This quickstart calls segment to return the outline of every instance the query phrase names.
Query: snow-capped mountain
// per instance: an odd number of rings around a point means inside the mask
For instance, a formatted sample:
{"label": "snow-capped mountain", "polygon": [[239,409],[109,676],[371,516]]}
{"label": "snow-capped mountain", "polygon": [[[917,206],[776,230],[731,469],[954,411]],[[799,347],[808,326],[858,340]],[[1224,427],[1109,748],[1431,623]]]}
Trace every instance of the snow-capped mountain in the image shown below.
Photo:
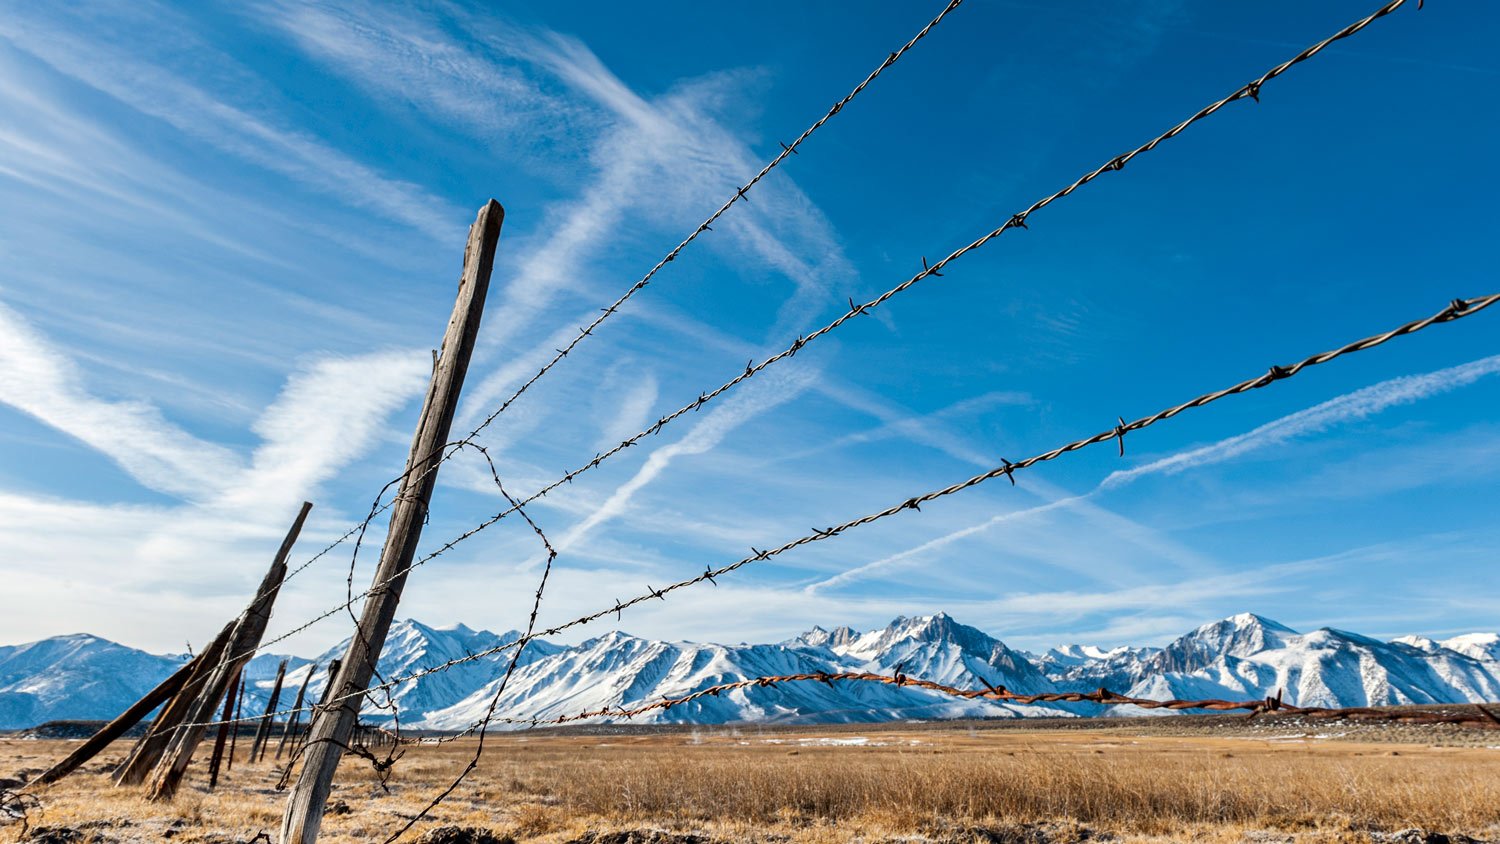
{"label": "snow-capped mountain", "polygon": [[[569,647],[538,641],[529,643],[495,713],[503,719],[547,718],[605,707],[628,707],[734,680],[765,675],[855,671],[895,672],[965,688],[1001,686],[1020,693],[1106,689],[1143,697],[1215,697],[1254,699],[1282,691],[1290,704],[1337,706],[1500,701],[1500,635],[1471,633],[1438,641],[1411,635],[1389,642],[1327,628],[1304,634],[1264,617],[1243,613],[1199,628],[1160,648],[1065,645],[1034,655],[1011,649],[996,638],[940,614],[898,619],[875,631],[816,627],[781,644],[721,644],[654,641],[615,631]],[[50,720],[112,718],[182,663],[182,655],[155,656],[85,634],[0,648],[0,730],[25,727]],[[1089,705],[1021,706],[957,699],[919,689],[875,684],[805,682],[742,689],[642,716],[640,722],[814,722],[1097,714]],[[404,726],[462,730],[486,713],[512,653],[503,651],[404,683],[393,690]],[[461,625],[439,629],[409,620],[393,624],[379,667],[381,677],[403,676],[517,640],[517,634],[471,630]],[[316,701],[325,686],[329,661],[346,653],[347,641],[310,661],[290,656],[279,708],[288,708],[303,680],[311,675],[307,696]],[[260,655],[248,666],[244,716],[263,711],[280,656]],[[367,706],[370,720],[388,719],[386,710]],[[1140,714],[1127,706],[1112,714]]]}
{"label": "snow-capped mountain", "polygon": [[1303,634],[1259,616],[1244,613],[1203,627],[1174,641],[1144,664],[1144,675],[1129,689],[1130,696],[1196,698],[1257,698],[1284,690],[1284,700],[1291,704],[1335,707],[1467,702],[1500,699],[1500,673],[1495,665],[1444,647],[1429,650],[1403,642],[1386,642],[1329,627]]}
{"label": "snow-capped mountain", "polygon": [[[376,669],[380,678],[393,678],[407,675],[514,642],[521,636],[516,630],[501,634],[473,630],[461,624],[437,629],[409,619],[393,622]],[[502,651],[400,684],[391,690],[391,698],[398,705],[403,724],[425,720],[429,714],[452,706],[505,672],[513,651]],[[290,708],[298,687],[311,675],[306,696],[317,701],[328,682],[328,665],[346,654],[351,640],[347,639],[310,661],[303,660],[294,671],[289,663],[280,709]],[[274,657],[258,657],[267,660],[269,669],[252,685],[254,695],[247,697],[246,712],[262,712],[274,680]],[[519,666],[559,651],[559,646],[533,639],[523,651]],[[388,709],[368,708],[372,720],[384,720],[389,717]],[[383,693],[376,693],[377,702],[387,703]],[[252,697],[258,705],[250,707]]]}
{"label": "snow-capped mountain", "polygon": [[1492,633],[1471,633],[1444,640],[1438,643],[1443,647],[1481,661],[1500,663],[1500,634]]}
{"label": "snow-capped mountain", "polygon": [[0,646],[0,730],[26,727],[50,720],[113,718],[184,663],[186,656],[157,656],[86,634],[73,634],[15,646]]}
{"label": "snow-capped mountain", "polygon": [[[969,687],[985,684],[1004,686],[1012,691],[1029,694],[1055,691],[1052,682],[1022,654],[975,628],[958,623],[944,612],[935,615],[911,618],[899,617],[885,628],[860,635],[845,636],[842,644],[824,645],[839,656],[858,661],[858,669],[886,673],[899,669],[909,675],[949,685]],[[800,638],[807,642],[814,635],[811,631]]]}
{"label": "snow-capped mountain", "polygon": [[1062,691],[1092,691],[1102,687],[1117,690],[1131,687],[1144,676],[1146,663],[1160,653],[1161,648],[1121,646],[1107,649],[1088,645],[1065,645],[1029,657]]}
{"label": "snow-capped mountain", "polygon": [[[782,644],[728,645],[651,641],[615,631],[523,666],[511,680],[496,714],[501,718],[547,718],[606,707],[632,706],[744,678],[803,673],[865,671],[889,673],[898,669],[908,675],[969,689],[987,683],[1029,693],[1053,690],[1053,684],[1024,657],[989,636],[942,613],[933,616],[895,619],[888,627],[859,635],[845,627],[831,633],[818,628]],[[702,723],[757,722],[859,722],[914,718],[1005,717],[1072,714],[1062,707],[1003,705],[988,701],[967,701],[928,691],[871,684],[795,683],[742,689],[645,714],[639,722]],[[498,679],[449,709],[431,712],[417,726],[439,729],[463,729],[483,718],[498,687]]]}

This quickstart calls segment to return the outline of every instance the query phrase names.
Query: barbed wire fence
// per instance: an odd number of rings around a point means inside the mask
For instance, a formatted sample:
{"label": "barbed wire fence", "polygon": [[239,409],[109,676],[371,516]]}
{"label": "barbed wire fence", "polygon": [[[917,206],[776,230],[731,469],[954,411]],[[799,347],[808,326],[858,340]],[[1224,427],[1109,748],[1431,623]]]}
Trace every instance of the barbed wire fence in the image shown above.
{"label": "barbed wire fence", "polygon": [[[618,313],[629,300],[655,280],[656,275],[706,232],[737,203],[749,202],[748,194],[790,156],[800,154],[798,149],[835,116],[839,114],[884,73],[920,43],[965,0],[949,0],[946,6],[911,38],[890,54],[853,88],[790,142],[779,142],[780,151],[743,185],[737,186],[726,200],[613,302],[600,309],[601,315],[584,327],[561,349],[464,437],[444,444],[440,459],[413,478],[413,467],[387,482],[376,495],[366,516],[306,560],[289,570],[285,578],[273,588],[266,591],[266,596],[278,592],[283,586],[351,539],[356,540],[349,567],[354,569],[362,539],[376,519],[394,506],[395,499],[385,500],[385,495],[405,481],[419,481],[462,452],[465,448],[476,445],[475,439],[502,415],[524,394],[555,367],[606,321]],[[508,516],[538,496],[534,496],[508,509]],[[261,644],[261,649],[275,641],[285,640],[285,636]],[[351,598],[352,603],[369,592]]]}
{"label": "barbed wire fence", "polygon": [[[994,686],[978,689],[962,689],[899,673],[888,675],[864,672],[815,673],[748,678],[632,707],[606,707],[550,718],[497,718],[495,713],[527,643],[599,620],[651,600],[664,600],[669,593],[705,583],[805,545],[834,538],[853,530],[1003,477],[1014,485],[1016,473],[1094,445],[1115,441],[1123,457],[1125,436],[1228,397],[1245,394],[1293,377],[1313,367],[1411,335],[1426,328],[1473,316],[1500,301],[1500,293],[1453,301],[1434,314],[1285,365],[1272,365],[1265,373],[1201,395],[1130,422],[1120,419],[1115,426],[1016,462],[1002,459],[998,466],[945,487],[905,499],[872,513],[803,535],[767,550],[753,549],[751,555],[660,588],[649,587],[641,594],[539,632],[535,628],[547,582],[558,554],[542,529],[523,510],[518,510],[546,549],[546,562],[524,634],[510,642],[385,680],[359,692],[329,698],[317,706],[278,711],[271,717],[289,717],[308,710],[331,709],[347,701],[381,692],[392,706],[391,692],[400,685],[510,651],[507,667],[483,717],[462,731],[441,738],[408,740],[396,734],[392,750],[383,761],[361,752],[384,777],[399,754],[395,748],[412,743],[447,743],[476,734],[480,737],[471,759],[453,781],[387,839],[388,844],[400,838],[457,789],[480,764],[489,728],[495,723],[526,727],[552,726],[599,718],[630,718],[742,688],[763,687],[792,682],[875,682],[940,692],[956,697],[1030,704],[1042,702],[1091,702],[1106,706],[1132,705],[1147,709],[1247,711],[1253,716],[1271,711],[1323,719],[1380,720],[1500,728],[1500,719],[1480,705],[1461,712],[1407,712],[1356,707],[1342,708],[1301,707],[1283,703],[1279,696],[1258,701],[1192,700],[1160,700],[1124,696],[1111,691],[1019,694]],[[509,500],[488,451],[482,452],[498,487]],[[252,719],[228,719],[196,725],[204,727],[240,723]],[[287,763],[289,772],[298,754]]]}
{"label": "barbed wire fence", "polygon": [[[561,477],[521,501],[502,491],[509,507],[412,563],[407,570],[423,565],[513,513],[520,512],[548,549],[547,561],[526,633],[517,641],[381,682],[360,694],[367,695],[378,690],[388,692],[397,686],[465,663],[513,650],[502,681],[483,720],[458,735],[480,734],[480,742],[474,758],[449,787],[437,795],[418,819],[448,796],[478,764],[486,732],[494,720],[494,713],[524,647],[534,638],[555,635],[567,629],[613,614],[619,617],[625,609],[651,599],[664,599],[669,592],[714,579],[753,562],[763,561],[804,544],[838,536],[844,532],[909,509],[916,510],[927,502],[1005,475],[1013,484],[1015,472],[1087,446],[1113,439],[1119,442],[1122,455],[1124,435],[1229,395],[1240,394],[1297,374],[1307,367],[1330,361],[1345,354],[1370,348],[1438,322],[1446,322],[1476,312],[1494,303],[1495,297],[1455,301],[1436,315],[1304,360],[1290,366],[1275,366],[1263,375],[1126,424],[1123,419],[1112,429],[1013,464],[1006,459],[998,467],[949,487],[909,499],[877,513],[814,532],[765,552],[752,548],[752,555],[716,570],[708,567],[702,574],[659,589],[648,586],[646,592],[627,601],[616,600],[614,605],[542,632],[535,632],[536,617],[556,554],[544,535],[522,508],[600,464],[681,417],[696,410],[769,367],[796,354],[809,343],[880,306],[899,293],[932,276],[941,276],[944,268],[971,251],[982,247],[1011,228],[1025,228],[1030,215],[1107,173],[1117,171],[1140,154],[1149,151],[1232,102],[1248,98],[1258,100],[1263,85],[1325,49],[1331,43],[1359,32],[1373,21],[1399,8],[1405,0],[1395,0],[1363,19],[1326,38],[1204,108],[1152,140],[1093,169],[1060,190],[1033,203],[984,235],[931,264],[923,258],[923,270],[863,305],[851,301],[849,310],[827,325],[805,337],[799,337],[784,351],[748,366],[720,387],[699,394],[697,399],[658,419],[656,423]],[[582,330],[569,347],[560,350],[539,375],[528,381],[483,423],[487,425],[590,333],[594,325]],[[378,582],[359,595],[350,594],[345,602],[329,613],[347,610],[353,603],[384,585]],[[625,711],[564,716],[557,724],[588,717],[630,717]],[[482,452],[498,487],[500,479],[488,452]],[[412,819],[389,840],[394,840],[418,821]],[[649,708],[667,708],[681,701],[663,701]],[[746,683],[782,682],[774,678],[757,678]],[[615,306],[601,310],[603,320],[613,313]],[[324,706],[334,706],[348,697],[325,701]],[[466,444],[461,440],[449,455],[459,453]],[[795,147],[788,147],[775,161],[783,160]],[[644,285],[631,287],[626,299]],[[721,215],[733,200],[716,212]],[[307,629],[305,625],[285,636]],[[664,260],[650,274],[666,265]],[[307,626],[322,619],[314,618]],[[838,111],[836,107],[825,119]],[[742,198],[742,191],[733,198]]]}
{"label": "barbed wire fence", "polygon": [[[903,499],[881,510],[805,534],[765,550],[751,548],[751,554],[659,588],[649,586],[642,592],[568,621],[505,643],[389,679],[383,687],[393,687],[522,647],[533,640],[554,636],[612,615],[622,619],[623,611],[652,600],[664,600],[669,594],[705,583],[715,583],[718,578],[755,563],[768,561],[787,552],[806,545],[835,538],[855,529],[910,511],[921,511],[921,505],[962,492],[1003,476],[1015,485],[1015,474],[1088,447],[1112,441],[1122,444],[1125,436],[1228,397],[1240,395],[1295,377],[1309,368],[1410,335],[1434,325],[1445,324],[1477,314],[1500,301],[1500,293],[1468,299],[1456,299],[1432,315],[1283,366],[1275,364],[1262,374],[1193,398],[1131,422],[1121,421],[1109,428],[1015,462],[1003,459],[998,466],[947,486]],[[328,699],[323,705],[328,706],[384,689],[378,684],[362,692]],[[273,713],[278,718],[297,711],[288,709]],[[224,721],[209,721],[196,726],[216,726]]]}
{"label": "barbed wire fence", "polygon": [[1010,229],[1025,228],[1031,215],[1107,173],[1120,171],[1126,163],[1184,132],[1190,126],[1214,114],[1230,103],[1248,98],[1258,102],[1262,86],[1324,50],[1330,44],[1360,32],[1371,23],[1403,6],[1409,0],[1392,0],[1377,11],[1309,47],[1226,96],[1198,110],[1194,114],[1138,147],[1113,157],[1058,190],[1031,203],[990,230],[931,264],[922,258],[923,269],[864,303],[849,302],[849,309],[819,329],[798,338],[781,351],[756,362],[747,363],[746,368],[718,386],[699,393],[697,397],[582,464],[432,550],[384,580],[377,580],[367,589],[260,644],[259,651],[278,644],[349,608],[354,603],[385,587],[391,581],[444,555],[514,514],[518,507],[532,504],[644,440],[661,433],[664,428],[707,405],[772,366],[792,358],[810,344],[848,324],[858,316],[867,315],[901,293],[930,278],[943,276],[942,270],[968,254],[987,245]]}
{"label": "barbed wire fence", "polygon": [[[848,309],[830,322],[758,362],[750,360],[744,370],[524,497],[508,492],[491,454],[477,437],[655,278],[760,182],[961,5],[954,0],[790,143],[680,242],[509,395],[467,435],[443,445],[436,461],[418,460],[376,494],[366,518],[292,570],[268,594],[353,539],[344,601],[247,651],[223,657],[224,664],[248,658],[341,612],[349,612],[357,636],[364,635],[352,607],[412,570],[434,560],[510,516],[518,514],[543,547],[546,556],[524,633],[513,641],[388,678],[344,695],[326,695],[321,702],[240,718],[182,724],[178,729],[203,728],[332,711],[352,701],[391,712],[393,728],[385,734],[391,749],[382,760],[366,748],[343,747],[364,757],[387,775],[406,746],[479,736],[473,756],[456,778],[387,838],[387,844],[401,838],[449,797],[480,766],[488,730],[497,723],[531,728],[593,719],[627,719],[743,689],[809,682],[833,684],[877,683],[924,690],[962,699],[1026,704],[1068,702],[1174,710],[1243,711],[1254,717],[1272,712],[1321,719],[1386,720],[1500,728],[1500,716],[1483,706],[1440,712],[1293,706],[1277,696],[1256,701],[1151,699],[1125,696],[1109,691],[1018,694],[999,686],[964,689],[901,673],[821,672],[747,678],[633,706],[607,706],[549,718],[498,717],[499,706],[528,644],[612,616],[622,620],[624,610],[700,585],[815,542],[828,540],[1002,477],[1016,485],[1015,474],[1094,445],[1115,441],[1123,457],[1125,436],[1231,396],[1247,394],[1352,353],[1368,350],[1425,329],[1472,316],[1500,301],[1500,293],[1454,300],[1437,313],[1291,363],[1126,423],[1123,417],[1107,429],[1017,461],[1003,460],[988,470],[937,489],[907,497],[880,510],[809,532],[764,550],[752,547],[749,555],[658,588],[647,585],[641,593],[540,631],[537,623],[558,551],[525,508],[770,368],[929,278],[937,277],[958,260],[1016,228],[1027,228],[1032,215],[1108,173],[1115,172],[1237,100],[1259,100],[1263,86],[1340,40],[1356,34],[1409,1],[1395,0],[1305,49],[1146,142],[1095,167],[1062,188],[1034,202],[932,264],[921,257],[921,270],[862,304],[850,299]],[[449,460],[471,450],[482,458],[506,507],[360,592],[353,591],[358,554],[370,526],[398,500],[385,496],[425,465],[423,479]],[[509,654],[484,716],[462,731],[437,738],[409,738],[401,735],[399,687],[465,664]],[[29,806],[34,795],[8,793],[2,810]],[[304,742],[288,758],[283,782],[309,745]]]}
{"label": "barbed wire fence", "polygon": [[1003,685],[986,684],[979,689],[965,689],[899,673],[885,674],[873,672],[819,672],[784,675],[767,675],[723,683],[675,697],[669,696],[633,707],[607,706],[551,718],[514,718],[492,719],[510,725],[532,728],[555,726],[598,718],[629,719],[742,689],[771,687],[789,683],[817,682],[829,685],[840,683],[873,683],[931,691],[966,700],[985,700],[1021,704],[1083,702],[1107,706],[1135,706],[1143,709],[1200,710],[1215,712],[1246,711],[1250,717],[1273,713],[1327,720],[1355,720],[1457,725],[1500,730],[1500,717],[1482,704],[1459,704],[1443,710],[1398,710],[1363,707],[1304,707],[1285,703],[1280,693],[1259,700],[1237,701],[1218,699],[1156,699],[1127,696],[1102,688],[1095,691],[1027,694],[1008,691]]}

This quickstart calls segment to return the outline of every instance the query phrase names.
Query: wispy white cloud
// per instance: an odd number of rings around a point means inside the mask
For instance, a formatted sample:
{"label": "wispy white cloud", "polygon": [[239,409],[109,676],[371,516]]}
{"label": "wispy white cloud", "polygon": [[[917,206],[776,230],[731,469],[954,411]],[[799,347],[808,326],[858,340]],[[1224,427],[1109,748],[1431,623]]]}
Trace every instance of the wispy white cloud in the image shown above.
{"label": "wispy white cloud", "polygon": [[[30,561],[28,578],[12,579],[10,595],[30,609],[9,614],[0,625],[0,635],[15,636],[50,628],[43,611],[66,593],[70,607],[113,606],[98,621],[148,632],[159,618],[190,629],[199,621],[218,625],[244,598],[243,589],[260,575],[298,500],[315,498],[340,469],[382,444],[389,415],[418,397],[431,367],[423,351],[410,350],[318,359],[294,374],[252,427],[260,442],[246,459],[236,450],[199,439],[166,419],[157,408],[141,400],[104,400],[94,395],[73,360],[11,309],[0,304],[0,399],[99,452],[144,486],[180,500],[174,504],[136,505],[107,501],[91,502],[0,492],[5,505],[0,527],[9,556]],[[335,507],[318,511],[308,537],[343,518]],[[118,609],[122,606],[152,610],[152,620]],[[188,595],[207,596],[208,602],[194,606]]]}
{"label": "wispy white cloud", "polygon": [[782,372],[751,383],[714,407],[679,440],[652,451],[642,466],[629,480],[617,487],[605,501],[585,518],[570,526],[553,544],[560,552],[574,546],[595,528],[625,513],[634,497],[663,474],[677,459],[703,454],[715,448],[733,431],[752,419],[794,399],[809,388],[819,375],[808,367]]}
{"label": "wispy white cloud", "polygon": [[810,594],[850,584],[902,566],[972,536],[979,535],[1001,525],[1035,518],[1058,510],[1092,506],[1091,498],[1151,475],[1173,474],[1228,461],[1299,437],[1323,432],[1345,422],[1366,418],[1387,409],[1465,387],[1486,376],[1500,372],[1500,354],[1425,374],[1389,379],[1262,425],[1252,431],[1129,469],[1114,471],[1093,489],[1083,494],[1058,497],[1044,504],[999,514],[983,521],[807,585],[803,590]]}
{"label": "wispy white cloud", "polygon": [[[86,39],[75,33],[100,21],[64,20],[45,12],[53,9],[14,7],[0,19],[0,38],[50,64],[53,68],[112,97],[126,105],[235,156],[312,189],[412,226],[439,240],[453,240],[457,215],[443,202],[416,185],[385,176],[308,133],[277,124],[274,119],[253,113],[248,107],[231,102],[228,97],[191,84],[183,76],[141,59],[139,53],[107,39]],[[222,70],[234,67],[233,61],[186,37],[191,28],[180,23],[177,13],[153,3],[133,4],[127,17],[136,24],[172,22],[178,25],[168,27],[178,42],[173,48],[202,57],[209,54],[207,63]],[[241,71],[235,75],[240,82],[253,77]],[[125,7],[117,7],[112,14],[122,14]],[[140,39],[129,42],[138,48]]]}
{"label": "wispy white cloud", "polygon": [[147,488],[191,499],[204,499],[220,488],[224,478],[241,473],[244,463],[232,450],[200,440],[164,418],[155,407],[136,401],[108,401],[95,398],[85,386],[83,375],[72,361],[13,310],[0,303],[0,400],[100,451]]}
{"label": "wispy white cloud", "polygon": [[933,448],[975,466],[988,467],[993,465],[993,456],[963,441],[961,437],[947,429],[946,424],[952,420],[969,419],[974,415],[1001,406],[1029,406],[1036,402],[1030,394],[1014,391],[990,391],[980,395],[965,398],[930,413],[922,414],[904,413],[888,407],[888,403],[874,403],[847,395],[847,390],[832,386],[847,403],[858,401],[866,411],[876,415],[878,424],[869,429],[845,434],[825,444],[775,456],[777,462],[794,462],[820,452],[893,439],[902,439]]}
{"label": "wispy white cloud", "polygon": [[[762,165],[759,158],[712,114],[712,107],[727,96],[737,77],[723,73],[682,85],[651,101],[633,92],[579,41],[553,33],[510,32],[493,41],[516,57],[532,62],[586,97],[613,119],[590,145],[589,158],[595,174],[577,197],[557,205],[548,211],[547,236],[529,245],[504,289],[503,322],[485,333],[491,343],[500,343],[560,292],[579,289],[590,259],[615,239],[610,231],[634,214],[685,233],[713,208],[703,197],[726,197]],[[793,283],[793,296],[781,305],[781,315],[770,335],[776,337],[798,331],[817,312],[812,300],[832,282],[849,283],[853,274],[824,215],[785,177],[758,186],[755,202],[744,204],[724,219],[720,234],[728,234],[737,248],[771,267]],[[499,397],[506,384],[498,373],[479,384],[473,394],[479,403]],[[636,274],[613,274],[601,280],[606,297],[622,292]],[[702,248],[724,248],[710,237]],[[632,310],[650,307],[637,301]]]}
{"label": "wispy white cloud", "polygon": [[611,366],[604,374],[599,397],[594,404],[594,417],[602,421],[600,434],[595,447],[600,450],[611,448],[620,442],[646,428],[652,420],[652,411],[659,395],[659,384],[654,374],[644,369],[639,361],[625,361]]}
{"label": "wispy white cloud", "polygon": [[517,154],[516,142],[529,146],[544,144],[549,153],[567,153],[565,136],[599,123],[596,116],[573,101],[546,90],[520,62],[479,50],[452,37],[434,16],[409,13],[387,4],[377,6],[361,2],[314,4],[275,1],[255,4],[255,22],[272,28],[293,40],[304,51],[335,67],[350,80],[378,96],[396,100],[448,122],[466,127],[494,147],[505,141],[508,154]]}
{"label": "wispy white cloud", "polygon": [[304,497],[375,442],[389,416],[421,394],[431,373],[431,361],[421,349],[370,353],[356,357],[325,357],[292,374],[275,400],[261,415],[252,428],[262,441],[247,470],[214,502],[214,506],[239,510],[269,499]]}
{"label": "wispy white cloud", "polygon": [[1303,436],[1320,433],[1340,424],[1369,417],[1393,407],[1409,404],[1467,386],[1487,376],[1500,372],[1500,354],[1425,374],[1394,378],[1330,400],[1258,427],[1246,433],[1129,469],[1112,472],[1099,486],[1103,489],[1112,489],[1129,483],[1141,476],[1159,474],[1169,475],[1223,462]]}

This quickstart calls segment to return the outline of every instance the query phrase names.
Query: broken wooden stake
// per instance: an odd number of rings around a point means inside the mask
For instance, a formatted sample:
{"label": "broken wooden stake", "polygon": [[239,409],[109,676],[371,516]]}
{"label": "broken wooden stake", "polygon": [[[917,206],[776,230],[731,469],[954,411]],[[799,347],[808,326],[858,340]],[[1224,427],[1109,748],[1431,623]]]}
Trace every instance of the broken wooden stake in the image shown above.
{"label": "broken wooden stake", "polygon": [[287,571],[287,559],[312,506],[311,502],[304,502],[294,522],[283,541],[251,604],[236,622],[227,653],[203,687],[203,691],[190,707],[188,716],[175,731],[160,760],[150,773],[146,786],[146,797],[153,800],[167,800],[174,796],[196,749],[230,685],[259,646],[270,617],[276,596]]}
{"label": "broken wooden stake", "polygon": [[316,671],[316,664],[309,664],[307,673],[299,689],[292,707],[290,716],[283,731],[276,751],[275,760],[279,761],[286,746],[289,737],[295,734],[300,724],[301,711],[309,683]]}
{"label": "broken wooden stake", "polygon": [[[208,790],[213,791],[216,787],[219,775],[228,733],[233,721],[233,711],[234,689],[225,698],[221,721],[219,725],[209,765],[209,781]],[[235,686],[239,685],[240,680],[236,679]]]}
{"label": "broken wooden stake", "polygon": [[185,722],[187,714],[207,683],[220,660],[224,657],[237,622],[231,621],[190,664],[192,669],[181,687],[158,713],[146,735],[139,739],[125,760],[114,772],[114,781],[117,786],[140,784],[160,759],[175,732],[176,727]]}
{"label": "broken wooden stake", "polygon": [[72,752],[38,777],[35,782],[39,784],[49,784],[63,778],[93,757],[156,709],[176,695],[193,673],[201,668],[203,657],[201,653],[191,659],[125,711],[107,724]]}
{"label": "broken wooden stake", "polygon": [[249,752],[248,762],[253,764],[258,760],[268,742],[273,720],[279,701],[287,665],[287,659],[282,659],[279,664],[273,685],[265,711],[259,724]]}

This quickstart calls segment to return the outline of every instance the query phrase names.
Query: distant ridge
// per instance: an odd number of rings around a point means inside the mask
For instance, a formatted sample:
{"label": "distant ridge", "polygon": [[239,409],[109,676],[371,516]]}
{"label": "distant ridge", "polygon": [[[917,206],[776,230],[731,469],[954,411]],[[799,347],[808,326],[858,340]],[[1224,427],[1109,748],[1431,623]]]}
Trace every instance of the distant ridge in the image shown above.
{"label": "distant ridge", "polygon": [[[781,643],[731,645],[647,640],[617,630],[569,647],[536,640],[529,644],[496,714],[502,719],[549,718],[607,706],[632,705],[742,678],[776,674],[852,671],[895,672],[961,687],[997,685],[1019,692],[1091,691],[1102,686],[1135,696],[1259,698],[1283,689],[1287,702],[1304,705],[1351,706],[1500,701],[1500,634],[1471,633],[1439,641],[1412,635],[1387,642],[1329,627],[1303,634],[1263,616],[1244,613],[1201,626],[1161,648],[1062,645],[1037,655],[1015,650],[989,634],[939,614],[899,619],[873,631],[817,627]],[[80,633],[0,649],[0,729],[19,729],[54,720],[107,719],[117,714],[184,661],[183,655],[154,655]],[[794,723],[1098,715],[1105,709],[1085,703],[1025,706],[956,699],[929,691],[876,685],[805,683],[743,689],[643,716],[640,723]],[[447,730],[467,728],[485,713],[512,652],[504,651],[399,685],[393,692],[404,727]],[[393,625],[380,665],[381,675],[393,678],[515,641],[516,631],[499,634],[458,625],[440,628],[405,619]],[[287,685],[295,687],[312,671],[311,694],[322,692],[327,661],[344,653],[347,641],[310,660],[290,657]],[[262,655],[250,664],[246,712],[262,710],[279,655]],[[386,720],[389,711],[370,709],[369,720]],[[1108,714],[1141,714],[1128,706]]]}

